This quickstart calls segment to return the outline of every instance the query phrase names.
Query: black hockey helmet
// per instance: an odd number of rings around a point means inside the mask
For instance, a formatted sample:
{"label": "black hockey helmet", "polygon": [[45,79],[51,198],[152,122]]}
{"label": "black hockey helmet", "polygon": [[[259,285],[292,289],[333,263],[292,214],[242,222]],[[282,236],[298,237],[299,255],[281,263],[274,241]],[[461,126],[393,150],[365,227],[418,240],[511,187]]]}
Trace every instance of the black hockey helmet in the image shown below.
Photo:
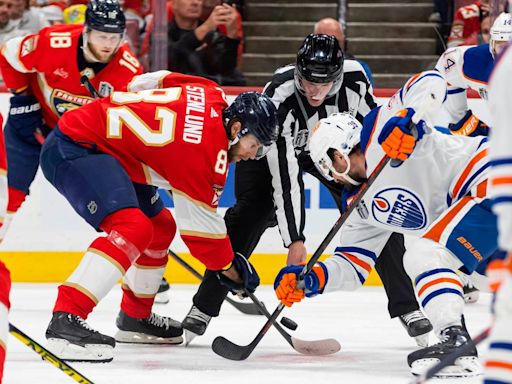
{"label": "black hockey helmet", "polygon": [[309,34],[298,51],[295,72],[296,87],[303,92],[301,80],[306,80],[313,83],[327,83],[332,82],[334,83],[329,95],[332,95],[338,91],[341,85],[343,78],[343,74],[344,54],[338,43],[337,39],[333,36],[321,34]]}
{"label": "black hockey helmet", "polygon": [[90,0],[85,13],[85,27],[91,29],[111,33],[117,33],[124,34],[126,22],[125,16],[117,0]]}
{"label": "black hockey helmet", "polygon": [[236,97],[229,107],[223,110],[223,117],[226,127],[229,127],[232,120],[236,120],[241,122],[242,128],[237,137],[240,138],[249,133],[253,134],[260,142],[263,146],[269,146],[277,140],[278,128],[277,110],[271,99],[266,95],[253,91],[242,93]]}

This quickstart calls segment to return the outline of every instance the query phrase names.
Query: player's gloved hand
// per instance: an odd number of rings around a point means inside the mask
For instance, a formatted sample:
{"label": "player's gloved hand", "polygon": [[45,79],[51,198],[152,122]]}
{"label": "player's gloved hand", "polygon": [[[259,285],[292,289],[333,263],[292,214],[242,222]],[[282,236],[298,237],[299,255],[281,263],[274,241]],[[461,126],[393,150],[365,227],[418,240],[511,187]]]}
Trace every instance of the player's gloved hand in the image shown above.
{"label": "player's gloved hand", "polygon": [[249,261],[240,253],[236,252],[233,260],[230,266],[224,270],[218,271],[217,276],[220,283],[228,288],[234,294],[245,296],[242,292],[246,289],[253,294],[260,283],[260,279],[255,269]]}
{"label": "player's gloved hand", "polygon": [[489,132],[489,128],[487,124],[480,120],[473,114],[471,110],[468,110],[462,119],[458,122],[454,124],[449,124],[448,128],[449,128],[453,135],[458,135],[469,136],[473,137],[478,136],[488,136]]}
{"label": "player's gloved hand", "polygon": [[10,100],[10,105],[9,116],[6,123],[6,126],[10,126],[17,134],[23,137],[32,138],[37,129],[42,128],[43,124],[41,106],[35,97],[28,95],[13,95]]}
{"label": "player's gloved hand", "polygon": [[322,293],[327,282],[328,278],[328,274],[327,269],[322,262],[317,262],[309,273],[304,276],[304,289],[297,289],[298,278],[303,269],[303,266],[290,265],[281,269],[276,278],[274,284],[276,295],[283,305],[290,307],[295,303],[300,301],[305,297],[312,297]]}
{"label": "player's gloved hand", "polygon": [[415,112],[411,107],[400,111],[386,123],[379,134],[378,141],[381,145],[384,151],[390,158],[405,161],[412,153],[417,142],[421,139],[425,132],[424,123],[423,121],[418,122],[414,128],[417,132],[417,136],[416,138],[411,130],[412,117]]}

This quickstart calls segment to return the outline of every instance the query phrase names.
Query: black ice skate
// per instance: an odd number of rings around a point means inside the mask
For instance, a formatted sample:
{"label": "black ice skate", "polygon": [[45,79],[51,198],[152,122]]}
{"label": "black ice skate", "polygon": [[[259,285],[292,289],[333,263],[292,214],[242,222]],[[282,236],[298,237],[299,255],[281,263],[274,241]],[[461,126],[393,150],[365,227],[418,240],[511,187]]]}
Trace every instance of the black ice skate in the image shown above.
{"label": "black ice skate", "polygon": [[100,333],[92,329],[81,317],[65,312],[54,313],[46,331],[46,337],[48,340],[47,346],[50,351],[63,360],[67,361],[110,362],[113,358],[113,350],[115,346],[115,339],[109,336]]}
{"label": "black ice skate", "polygon": [[478,360],[478,354],[475,346],[467,346],[471,339],[468,333],[463,326],[451,326],[442,330],[440,336],[441,342],[432,346],[418,350],[408,355],[408,363],[411,368],[411,373],[415,375],[420,375],[451,353],[461,348],[468,349],[460,357],[456,359],[453,365],[448,366],[436,374],[435,377],[442,378],[475,376],[482,373],[482,368]]}
{"label": "black ice skate", "polygon": [[212,317],[199,310],[194,304],[185,318],[182,323],[185,333],[185,345],[189,345],[192,340],[196,337],[204,334],[209,323]]}
{"label": "black ice skate", "polygon": [[478,302],[479,296],[480,291],[476,288],[471,279],[471,276],[466,275],[461,273],[459,276],[460,277],[463,284],[463,290],[465,304],[466,303],[470,304]]}
{"label": "black ice skate", "polygon": [[169,301],[169,297],[168,292],[170,288],[170,286],[165,277],[162,278],[162,279],[156,295],[155,298],[154,303],[157,304],[167,304]]}
{"label": "black ice skate", "polygon": [[168,317],[161,316],[154,313],[147,319],[140,319],[128,316],[125,312],[121,310],[116,320],[116,325],[119,329],[115,336],[116,341],[123,343],[150,344],[181,344],[183,341],[182,335],[183,331],[180,323]]}
{"label": "black ice skate", "polygon": [[424,315],[420,310],[416,310],[403,315],[399,315],[399,320],[407,331],[408,335],[414,338],[418,346],[423,347],[427,347],[429,343],[429,333],[433,329],[432,325],[428,319]]}

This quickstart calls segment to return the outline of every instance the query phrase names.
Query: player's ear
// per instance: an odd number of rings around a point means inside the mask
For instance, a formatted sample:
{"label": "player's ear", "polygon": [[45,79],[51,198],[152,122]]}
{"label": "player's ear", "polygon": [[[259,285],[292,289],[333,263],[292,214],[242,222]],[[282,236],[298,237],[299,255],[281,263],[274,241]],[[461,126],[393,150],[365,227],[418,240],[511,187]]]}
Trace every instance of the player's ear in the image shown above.
{"label": "player's ear", "polygon": [[242,126],[240,121],[236,121],[231,125],[230,129],[230,133],[232,138],[235,138],[241,130]]}

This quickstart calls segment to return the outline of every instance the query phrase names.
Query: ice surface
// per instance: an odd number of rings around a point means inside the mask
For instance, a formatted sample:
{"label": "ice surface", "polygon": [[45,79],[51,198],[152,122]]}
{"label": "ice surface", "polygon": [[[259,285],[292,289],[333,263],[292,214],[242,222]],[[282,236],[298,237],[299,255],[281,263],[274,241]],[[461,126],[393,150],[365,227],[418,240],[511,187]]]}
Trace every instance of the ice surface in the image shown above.
{"label": "ice surface", "polygon": [[[195,339],[189,347],[177,346],[138,346],[118,344],[113,362],[105,364],[73,363],[74,367],[96,384],[232,384],[274,384],[302,383],[307,384],[359,384],[408,383],[411,377],[406,361],[407,354],[416,348],[414,341],[408,337],[398,320],[390,320],[387,311],[387,300],[381,287],[365,287],[355,292],[338,292],[312,298],[282,312],[299,324],[297,331],[291,333],[302,339],[336,338],[342,345],[341,351],[331,356],[315,357],[303,356],[294,351],[276,330],[270,330],[247,361],[238,362],[226,360],[214,354],[209,346],[216,336],[221,335],[238,344],[245,345],[251,341],[264,323],[265,317],[244,315],[225,302],[219,318],[213,319],[205,335]],[[50,317],[57,290],[54,284],[13,284],[11,322],[30,336],[45,345],[44,332]],[[3,384],[60,383],[75,383],[72,379],[50,364],[41,360],[38,355],[10,336]],[[114,335],[116,317],[121,296],[121,289],[117,286],[99,305],[89,318],[89,324],[103,333]],[[171,287],[169,304],[154,307],[156,312],[181,320],[188,312],[196,286],[179,285]],[[470,333],[477,334],[489,324],[489,295],[482,294],[478,303],[466,306],[466,317]],[[271,312],[277,304],[270,286],[259,287],[257,294]],[[467,379],[431,381],[446,383],[480,383],[482,379]],[[486,355],[487,343],[479,348],[482,358]]]}

